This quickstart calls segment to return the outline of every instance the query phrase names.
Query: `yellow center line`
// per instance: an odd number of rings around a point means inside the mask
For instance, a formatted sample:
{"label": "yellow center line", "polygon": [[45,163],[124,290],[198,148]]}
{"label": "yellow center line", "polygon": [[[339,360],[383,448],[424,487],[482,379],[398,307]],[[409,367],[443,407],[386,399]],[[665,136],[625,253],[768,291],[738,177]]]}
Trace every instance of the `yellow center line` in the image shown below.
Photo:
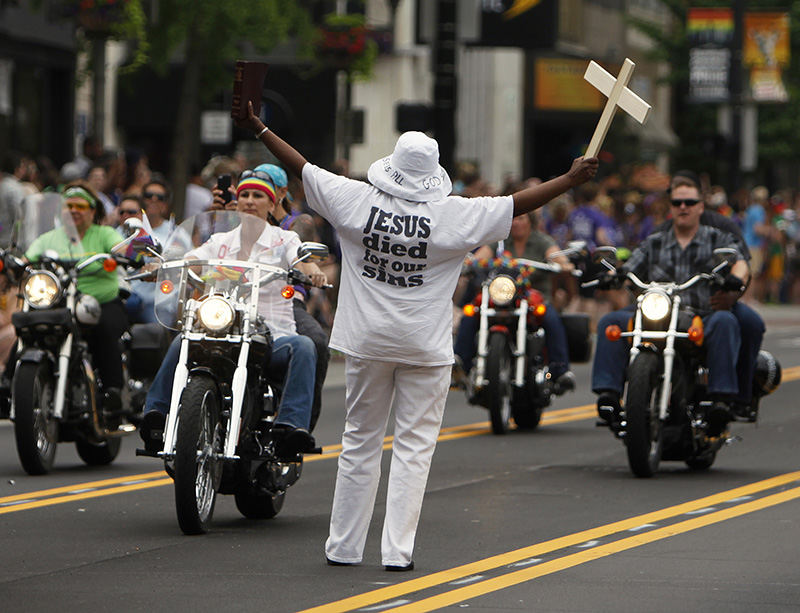
{"label": "yellow center line", "polygon": [[771,489],[800,480],[800,470],[739,487],[662,509],[525,547],[400,583],[302,611],[301,613],[341,613],[371,605],[508,565],[519,561],[621,532],[735,499],[744,496]]}
{"label": "yellow center line", "polygon": [[422,613],[434,610],[516,585],[540,577],[565,570],[573,567],[650,543],[668,538],[789,501],[800,498],[800,486],[723,510],[714,512],[603,545],[587,549],[578,553],[567,555],[545,563],[459,588],[403,606],[384,609],[404,613]]}
{"label": "yellow center line", "polygon": [[0,508],[0,514],[4,514],[24,510],[65,503],[85,499],[100,497],[129,492],[166,485],[172,483],[172,478],[166,478],[157,480],[117,487],[52,498],[47,498],[19,504],[10,507]]}
{"label": "yellow center line", "polygon": [[0,498],[0,504],[32,498],[43,498],[49,496],[90,488],[103,488],[108,486],[131,481],[142,480],[148,480],[166,476],[165,470],[158,471],[109,479],[90,482],[37,491],[4,497]]}

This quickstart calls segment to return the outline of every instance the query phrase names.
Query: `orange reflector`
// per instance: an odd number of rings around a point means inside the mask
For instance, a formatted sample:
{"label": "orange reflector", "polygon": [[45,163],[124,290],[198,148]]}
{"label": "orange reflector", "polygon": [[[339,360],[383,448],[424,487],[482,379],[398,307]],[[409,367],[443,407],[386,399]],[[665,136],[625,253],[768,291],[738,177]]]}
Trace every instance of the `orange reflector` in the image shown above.
{"label": "orange reflector", "polygon": [[161,283],[159,287],[160,291],[164,294],[168,294],[172,292],[174,288],[173,282],[169,280],[166,280]]}
{"label": "orange reflector", "polygon": [[0,273],[4,268],[4,261],[1,257],[0,260]]}
{"label": "orange reflector", "polygon": [[475,315],[476,311],[476,306],[473,304],[466,304],[463,308],[463,314],[468,317],[472,317]]}
{"label": "orange reflector", "polygon": [[103,269],[108,272],[113,272],[117,267],[117,262],[112,258],[108,258],[103,261]]}
{"label": "orange reflector", "polygon": [[610,341],[618,341],[621,337],[621,328],[617,325],[610,325],[606,327],[605,332],[606,338]]}
{"label": "orange reflector", "polygon": [[545,304],[539,304],[534,307],[534,313],[537,317],[541,317],[545,315],[547,308]]}
{"label": "orange reflector", "polygon": [[696,344],[697,346],[701,346],[703,344],[704,336],[704,332],[702,319],[698,316],[694,316],[690,327],[688,331],[688,336],[689,340]]}
{"label": "orange reflector", "polygon": [[281,290],[281,294],[286,300],[291,299],[294,295],[295,291],[293,287],[288,285]]}

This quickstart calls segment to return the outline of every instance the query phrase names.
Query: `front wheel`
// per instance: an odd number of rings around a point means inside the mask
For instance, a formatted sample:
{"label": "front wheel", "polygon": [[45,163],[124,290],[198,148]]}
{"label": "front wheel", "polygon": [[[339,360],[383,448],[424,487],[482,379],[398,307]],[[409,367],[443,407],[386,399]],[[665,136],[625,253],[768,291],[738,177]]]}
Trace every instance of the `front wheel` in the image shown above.
{"label": "front wheel", "polygon": [[53,410],[55,390],[55,378],[48,363],[23,362],[18,364],[13,383],[13,393],[15,417],[14,428],[18,455],[24,470],[31,475],[40,475],[48,473],[53,465],[58,439],[58,423],[52,414]]}
{"label": "front wheel", "polygon": [[176,509],[180,528],[186,535],[205,534],[209,529],[222,473],[221,455],[225,429],[220,422],[220,399],[217,387],[211,377],[202,374],[192,376],[181,396],[180,409],[175,448],[174,474]]}
{"label": "front wheel", "polygon": [[76,440],[76,450],[81,459],[88,465],[98,466],[111,464],[116,458],[121,448],[121,438],[117,437],[107,439],[98,445],[86,440]]}
{"label": "front wheel", "polygon": [[660,462],[663,444],[663,425],[660,419],[658,409],[658,378],[660,361],[658,355],[646,351],[639,353],[629,368],[628,379],[628,386],[625,405],[626,432],[625,439],[629,464],[632,471],[637,477],[652,477],[657,470]]}
{"label": "front wheel", "polygon": [[490,414],[491,426],[493,434],[505,434],[509,428],[511,393],[511,366],[512,360],[511,349],[506,336],[500,332],[495,332],[490,335],[489,339],[486,372],[487,383],[486,387],[487,407]]}

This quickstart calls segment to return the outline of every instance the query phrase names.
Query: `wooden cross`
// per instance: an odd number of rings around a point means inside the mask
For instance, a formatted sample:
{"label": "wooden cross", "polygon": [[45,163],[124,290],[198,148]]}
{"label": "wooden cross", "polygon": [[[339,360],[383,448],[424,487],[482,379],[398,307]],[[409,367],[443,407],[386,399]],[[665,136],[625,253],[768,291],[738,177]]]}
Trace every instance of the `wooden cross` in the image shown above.
{"label": "wooden cross", "polygon": [[626,87],[636,64],[626,57],[617,79],[594,61],[590,61],[583,78],[609,98],[606,104],[585,154],[586,158],[596,156],[602,146],[615,113],[618,106],[643,125],[647,119],[652,107]]}

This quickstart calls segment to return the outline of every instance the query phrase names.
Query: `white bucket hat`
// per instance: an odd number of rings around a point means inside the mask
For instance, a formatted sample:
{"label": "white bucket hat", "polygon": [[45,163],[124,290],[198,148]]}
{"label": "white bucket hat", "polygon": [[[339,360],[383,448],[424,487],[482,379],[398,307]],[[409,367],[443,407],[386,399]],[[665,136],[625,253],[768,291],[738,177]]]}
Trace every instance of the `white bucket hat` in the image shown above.
{"label": "white bucket hat", "polygon": [[416,202],[423,202],[439,200],[449,195],[452,190],[451,180],[444,168],[439,165],[439,151],[437,142],[421,132],[405,132],[399,137],[392,154],[376,161],[370,167],[367,175],[370,183],[382,191],[403,199]]}

